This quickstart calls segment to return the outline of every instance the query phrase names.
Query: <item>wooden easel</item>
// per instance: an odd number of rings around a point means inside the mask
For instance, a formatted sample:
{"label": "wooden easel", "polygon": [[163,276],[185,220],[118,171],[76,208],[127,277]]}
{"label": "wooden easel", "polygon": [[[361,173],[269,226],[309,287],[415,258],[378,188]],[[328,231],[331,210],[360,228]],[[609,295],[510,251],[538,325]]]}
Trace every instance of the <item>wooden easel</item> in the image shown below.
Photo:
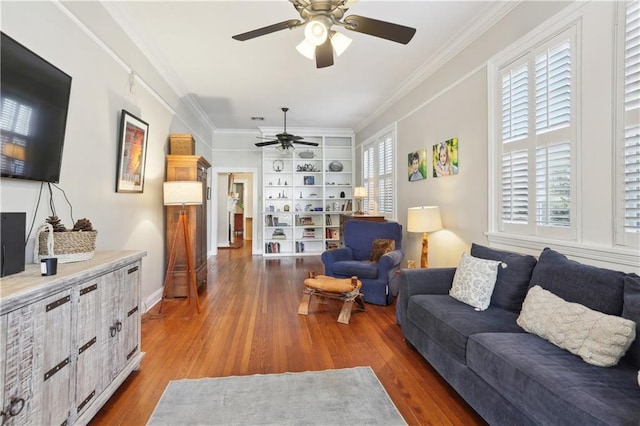
{"label": "wooden easel", "polygon": [[200,306],[194,266],[193,255],[189,247],[189,235],[187,213],[184,207],[180,212],[179,220],[176,225],[174,236],[171,247],[161,302],[159,310],[159,313],[162,313],[163,303],[164,299],[165,299],[168,287],[172,283],[170,278],[174,270],[177,250],[178,233],[182,224],[183,231],[187,266],[187,276],[189,283],[187,291],[187,299],[190,304],[191,292],[193,290],[197,312],[200,313]]}

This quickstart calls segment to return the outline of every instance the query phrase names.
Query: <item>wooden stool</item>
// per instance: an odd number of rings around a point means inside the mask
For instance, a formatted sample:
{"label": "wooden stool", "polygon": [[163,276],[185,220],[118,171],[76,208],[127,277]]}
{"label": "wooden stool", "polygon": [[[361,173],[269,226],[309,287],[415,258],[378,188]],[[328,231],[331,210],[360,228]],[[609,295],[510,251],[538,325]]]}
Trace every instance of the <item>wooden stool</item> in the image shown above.
{"label": "wooden stool", "polygon": [[355,277],[344,279],[340,279],[323,275],[316,275],[310,271],[309,276],[304,282],[305,288],[303,291],[303,296],[297,314],[308,315],[310,302],[313,295],[320,299],[320,303],[326,303],[326,299],[335,299],[343,301],[343,305],[337,320],[340,323],[349,324],[353,303],[355,300],[360,310],[365,311],[365,306],[360,289],[363,283]]}

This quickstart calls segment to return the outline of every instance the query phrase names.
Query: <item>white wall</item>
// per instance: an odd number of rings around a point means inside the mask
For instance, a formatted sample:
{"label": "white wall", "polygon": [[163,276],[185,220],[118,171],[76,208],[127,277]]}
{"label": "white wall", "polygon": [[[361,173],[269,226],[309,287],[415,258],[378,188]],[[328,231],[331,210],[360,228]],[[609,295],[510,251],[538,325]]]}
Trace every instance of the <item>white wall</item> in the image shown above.
{"label": "white wall", "polygon": [[[406,226],[406,212],[408,207],[424,205],[440,205],[445,231],[430,234],[430,266],[456,266],[461,254],[472,242],[488,244],[488,133],[489,119],[487,85],[487,62],[494,56],[531,32],[558,20],[566,14],[562,10],[571,3],[551,2],[522,2],[494,26],[466,47],[394,105],[356,135],[357,145],[393,122],[397,122],[398,221]],[[578,189],[582,202],[578,220],[579,236],[573,248],[560,244],[554,246],[584,252],[584,246],[595,253],[620,251],[615,245],[612,210],[614,187],[613,154],[615,150],[613,132],[614,115],[613,104],[613,75],[615,2],[575,3],[566,8],[577,22],[582,36],[582,62],[578,64],[583,86],[580,95],[580,147],[578,151]],[[431,146],[453,137],[459,137],[459,176],[407,182],[407,156],[409,152],[427,147],[427,165],[431,171]],[[405,233],[403,244],[407,259],[419,260],[422,235]],[[623,253],[624,261],[616,268],[638,272],[638,251],[634,254]],[[524,244],[510,249],[538,254],[545,241],[535,244]],[[608,265],[589,255],[579,259],[593,264]]]}
{"label": "white wall", "polygon": [[[168,138],[169,133],[194,133],[198,141],[197,152],[210,159],[212,128],[189,110],[186,102],[178,97],[122,32],[98,2],[74,2],[62,4],[49,2],[2,2],[1,30],[45,58],[73,77],[60,184],[73,206],[74,219],[89,218],[98,232],[96,250],[144,249],[149,254],[143,260],[142,293],[145,311],[160,296],[165,269],[165,224],[162,194]],[[119,118],[123,108],[149,123],[144,194],[115,193],[115,186],[118,146]],[[40,182],[1,179],[1,211],[26,211],[27,229],[32,222],[40,226],[50,214],[48,191],[44,190],[40,208],[36,211]],[[54,189],[54,199],[57,213],[67,226],[72,226],[69,208],[60,192]],[[32,261],[33,233],[27,245],[27,261]],[[137,75],[134,90],[130,91],[129,78],[132,68]]]}

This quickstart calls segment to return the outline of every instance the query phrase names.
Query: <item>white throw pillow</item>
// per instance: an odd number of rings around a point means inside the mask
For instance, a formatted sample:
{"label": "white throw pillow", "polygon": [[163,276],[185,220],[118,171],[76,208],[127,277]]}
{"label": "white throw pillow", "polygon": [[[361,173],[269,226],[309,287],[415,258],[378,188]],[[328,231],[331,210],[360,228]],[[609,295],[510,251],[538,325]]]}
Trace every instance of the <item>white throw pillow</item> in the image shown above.
{"label": "white throw pillow", "polygon": [[551,292],[537,285],[529,289],[516,323],[522,328],[545,339],[559,347],[579,356],[586,362],[593,365],[604,367],[614,366],[625,353],[635,338],[636,322],[624,318],[595,311],[577,303],[568,302]]}
{"label": "white throw pillow", "polygon": [[464,303],[474,307],[478,310],[486,310],[489,305],[497,277],[498,267],[501,263],[500,261],[487,260],[474,257],[468,254],[464,253],[454,275],[453,283],[449,293],[450,296]]}

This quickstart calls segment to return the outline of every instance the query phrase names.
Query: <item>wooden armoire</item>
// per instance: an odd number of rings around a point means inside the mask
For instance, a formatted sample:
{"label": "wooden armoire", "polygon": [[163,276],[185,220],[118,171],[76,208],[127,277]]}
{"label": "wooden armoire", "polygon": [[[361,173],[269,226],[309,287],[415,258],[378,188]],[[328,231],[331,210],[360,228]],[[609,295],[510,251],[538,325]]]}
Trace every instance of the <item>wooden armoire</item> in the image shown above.
{"label": "wooden armoire", "polygon": [[[207,282],[207,175],[207,171],[211,166],[205,158],[195,155],[167,155],[166,174],[166,181],[199,181],[203,183],[203,205],[173,206],[166,206],[166,268],[180,213],[183,208],[187,210],[190,239],[190,248],[193,254],[197,288],[200,289]],[[186,272],[186,254],[182,240],[182,229],[179,229],[175,266],[171,278],[171,284],[167,289],[166,297],[186,297],[188,293],[188,276]]]}

